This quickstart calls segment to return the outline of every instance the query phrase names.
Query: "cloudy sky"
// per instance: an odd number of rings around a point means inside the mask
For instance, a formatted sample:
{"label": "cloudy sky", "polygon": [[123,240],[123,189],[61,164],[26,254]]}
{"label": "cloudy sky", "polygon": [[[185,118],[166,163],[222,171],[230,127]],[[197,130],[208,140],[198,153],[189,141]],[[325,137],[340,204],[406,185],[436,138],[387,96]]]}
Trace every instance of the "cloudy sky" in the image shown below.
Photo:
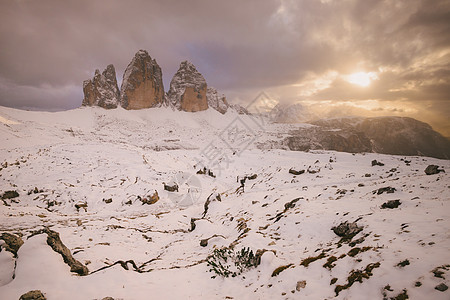
{"label": "cloudy sky", "polygon": [[322,0],[178,1],[52,0],[0,0],[0,105],[21,108],[47,110],[60,110],[78,107],[82,100],[82,81],[91,78],[97,68],[102,71],[109,63],[115,64],[119,83],[126,67],[137,50],[146,49],[162,68],[166,92],[181,61],[188,60],[194,63],[210,85],[225,93],[230,102],[247,104],[262,91],[279,101],[289,103],[298,101],[327,117],[352,114],[372,116],[383,115],[410,116],[429,123],[446,136],[450,135],[450,0]]}

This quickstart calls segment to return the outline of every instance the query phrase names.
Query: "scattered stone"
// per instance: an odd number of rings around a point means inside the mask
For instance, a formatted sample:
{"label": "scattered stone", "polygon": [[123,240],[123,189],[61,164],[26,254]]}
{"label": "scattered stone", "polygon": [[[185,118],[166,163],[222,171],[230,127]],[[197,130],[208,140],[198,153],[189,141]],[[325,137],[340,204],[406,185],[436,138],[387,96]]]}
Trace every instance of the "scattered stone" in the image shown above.
{"label": "scattered stone", "polygon": [[158,199],[160,199],[157,191],[156,190],[154,191],[156,192],[149,196],[145,196],[143,197],[138,196],[138,200],[139,200],[143,203],[141,204],[146,204],[150,205],[154,204],[160,200]]}
{"label": "scattered stone", "polygon": [[207,175],[214,178],[216,177],[213,172],[209,169],[208,170],[205,166],[204,168],[197,171],[196,174],[205,175]]}
{"label": "scattered stone", "polygon": [[368,173],[367,173],[363,176],[367,177],[371,177],[372,175]]}
{"label": "scattered stone", "polygon": [[5,250],[10,252],[15,256],[13,257],[17,257],[17,253],[19,249],[23,244],[24,243],[22,239],[18,236],[8,233],[2,233],[2,236],[1,234],[0,239],[4,240],[5,244],[4,246]]}
{"label": "scattered stone", "polygon": [[200,246],[205,247],[208,245],[208,239],[202,239],[200,242]]}
{"label": "scattered stone", "polygon": [[299,291],[303,288],[307,287],[306,286],[306,281],[304,280],[300,281],[298,281],[296,285],[296,290]]}
{"label": "scattered stone", "polygon": [[170,192],[178,192],[178,188],[179,188],[177,184],[175,183],[172,185],[167,185],[164,183],[163,182],[164,188],[164,190],[166,190]]}
{"label": "scattered stone", "polygon": [[40,290],[34,290],[26,293],[21,296],[20,296],[19,300],[46,300],[45,296],[43,294]]}
{"label": "scattered stone", "polygon": [[114,300],[114,298],[110,297],[106,297],[102,298],[102,300]]}
{"label": "scattered stone", "polygon": [[446,273],[442,270],[448,271],[450,269],[450,265],[444,265],[437,267],[431,271],[434,275],[434,277],[445,279],[444,274]]}
{"label": "scattered stone", "polygon": [[289,173],[295,175],[300,175],[304,173],[305,173],[305,172],[304,168],[303,170],[300,170],[298,171],[292,168],[290,170],[289,168]]}
{"label": "scattered stone", "polygon": [[10,190],[12,191],[5,191],[2,196],[2,199],[10,199],[14,198],[19,197],[19,193],[16,191]]}
{"label": "scattered stone", "polygon": [[112,203],[112,198],[108,198],[110,199],[103,199],[103,203],[104,201],[107,205],[108,204]]}
{"label": "scattered stone", "polygon": [[334,261],[335,263],[338,259],[337,257],[333,256],[332,256],[328,258],[326,263],[322,266],[325,268],[328,268],[330,270],[335,267]]}
{"label": "scattered stone", "polygon": [[407,293],[407,291],[405,288],[401,293],[394,297],[393,297],[389,299],[396,300],[404,300],[409,299],[409,297]]}
{"label": "scattered stone", "polygon": [[438,285],[434,288],[437,290],[443,292],[447,290],[448,288],[448,286],[444,283],[442,283]]}
{"label": "scattered stone", "polygon": [[389,194],[389,193],[393,193],[397,190],[395,188],[391,187],[385,187],[381,188],[377,189],[379,190],[375,190],[371,193],[379,195],[385,193],[385,192]]}
{"label": "scattered stone", "polygon": [[415,287],[419,287],[423,285],[422,284],[420,281],[416,281],[418,282],[415,282]]}
{"label": "scattered stone", "polygon": [[330,282],[330,285],[332,285],[336,283],[338,279],[339,278],[332,278]]}
{"label": "scattered stone", "polygon": [[76,222],[77,226],[81,226],[82,225],[82,221],[78,219],[77,220]]}
{"label": "scattered stone", "polygon": [[408,259],[405,260],[397,264],[397,267],[404,267],[408,265],[410,265],[410,263]]}
{"label": "scattered stone", "polygon": [[343,222],[337,226],[331,228],[335,234],[346,239],[350,239],[352,238],[361,231],[363,230],[363,227],[359,227],[356,223],[357,222],[348,223],[350,222],[347,221]]}
{"label": "scattered stone", "polygon": [[391,209],[398,208],[401,204],[400,200],[390,200],[382,204],[381,208],[383,209],[387,208]]}
{"label": "scattered stone", "polygon": [[376,160],[372,160],[371,165],[374,166],[384,166],[384,163],[380,162],[379,162]]}
{"label": "scattered stone", "polygon": [[432,175],[437,174],[441,172],[445,172],[445,170],[441,169],[439,169],[439,166],[435,165],[429,165],[425,170],[426,175]]}
{"label": "scattered stone", "polygon": [[31,195],[33,193],[35,194],[42,193],[45,191],[42,189],[39,190],[36,186],[35,188],[28,191],[28,195]]}
{"label": "scattered stone", "polygon": [[347,254],[348,255],[351,257],[354,257],[360,253],[365,252],[373,248],[371,247],[367,246],[362,248],[356,247],[351,249]]}
{"label": "scattered stone", "polygon": [[75,208],[76,208],[78,212],[80,208],[82,208],[86,211],[84,212],[87,212],[87,206],[88,208],[87,202],[77,202],[79,203],[75,204]]}
{"label": "scattered stone", "polygon": [[73,257],[70,251],[62,242],[60,238],[59,233],[51,230],[47,228],[43,231],[47,234],[47,244],[56,252],[62,255],[65,263],[71,267],[70,271],[78,274],[82,276],[88,275],[89,271],[87,267],[75,259]]}

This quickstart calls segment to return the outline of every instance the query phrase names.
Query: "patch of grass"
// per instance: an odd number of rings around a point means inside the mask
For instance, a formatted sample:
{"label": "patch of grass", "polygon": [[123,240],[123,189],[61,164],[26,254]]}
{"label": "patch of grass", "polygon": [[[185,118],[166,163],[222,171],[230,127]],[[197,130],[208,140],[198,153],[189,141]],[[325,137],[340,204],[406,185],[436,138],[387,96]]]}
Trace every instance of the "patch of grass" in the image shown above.
{"label": "patch of grass", "polygon": [[363,279],[367,279],[371,277],[373,275],[372,271],[380,266],[379,262],[375,263],[372,263],[366,266],[365,269],[361,270],[352,270],[347,279],[347,284],[343,285],[337,285],[335,288],[336,297],[343,290],[350,288],[353,284],[353,283],[358,282],[362,283]]}
{"label": "patch of grass", "polygon": [[367,246],[362,248],[357,247],[353,248],[347,253],[350,257],[354,257],[360,253],[365,252],[373,248],[369,246]]}
{"label": "patch of grass", "polygon": [[272,274],[271,276],[274,277],[278,275],[285,270],[291,267],[294,264],[289,264],[287,265],[281,266],[275,269]]}
{"label": "patch of grass", "polygon": [[308,267],[310,263],[314,262],[315,261],[326,257],[326,255],[323,251],[322,253],[315,257],[309,257],[303,260],[302,261],[300,264],[305,267]]}

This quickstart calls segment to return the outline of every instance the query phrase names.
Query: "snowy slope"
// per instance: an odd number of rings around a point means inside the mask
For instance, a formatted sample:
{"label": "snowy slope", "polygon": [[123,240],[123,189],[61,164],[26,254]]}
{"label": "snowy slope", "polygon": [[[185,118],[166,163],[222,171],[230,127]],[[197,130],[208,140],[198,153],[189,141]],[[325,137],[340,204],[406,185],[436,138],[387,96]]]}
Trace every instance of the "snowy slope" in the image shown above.
{"label": "snowy slope", "polygon": [[[212,109],[196,113],[173,111],[168,107],[134,111],[85,108],[55,113],[21,111],[2,107],[0,111],[0,194],[13,190],[19,193],[18,197],[4,200],[0,204],[0,233],[11,233],[22,237],[24,241],[15,258],[3,248],[0,254],[0,299],[17,299],[27,291],[39,289],[50,299],[101,299],[108,296],[118,299],[148,299],[149,295],[164,299],[383,299],[405,293],[412,299],[449,299],[450,292],[434,289],[440,284],[450,285],[450,234],[450,198],[449,161],[423,157],[410,157],[373,154],[354,154],[326,151],[297,152],[259,147],[284,140],[287,131],[309,126],[298,124],[272,124],[230,112],[223,115]],[[233,277],[214,276],[206,259],[222,246],[238,251],[247,246],[254,251],[265,249],[259,265]],[[47,245],[45,234],[32,234],[45,227],[60,233],[61,239],[76,259],[89,268],[90,275],[79,276],[70,271],[60,255]],[[330,229],[344,221],[356,222],[364,229],[346,243]],[[154,205],[142,204],[138,197],[152,195],[156,190],[160,198]],[[437,165],[447,173],[426,175],[423,170],[430,164]],[[380,208],[388,200],[401,200],[399,208]],[[164,184],[178,183],[178,192],[164,191]],[[196,173],[204,166],[214,172],[215,177]],[[257,178],[246,180],[242,191],[239,180],[255,173]],[[288,173],[291,168],[305,171],[301,176]],[[352,285],[341,290],[337,287],[359,278]],[[392,193],[380,193],[379,189],[388,187]],[[371,166],[374,159],[385,166]],[[199,245],[202,239],[208,239],[207,246]],[[220,201],[215,198],[215,192],[220,194]]]}

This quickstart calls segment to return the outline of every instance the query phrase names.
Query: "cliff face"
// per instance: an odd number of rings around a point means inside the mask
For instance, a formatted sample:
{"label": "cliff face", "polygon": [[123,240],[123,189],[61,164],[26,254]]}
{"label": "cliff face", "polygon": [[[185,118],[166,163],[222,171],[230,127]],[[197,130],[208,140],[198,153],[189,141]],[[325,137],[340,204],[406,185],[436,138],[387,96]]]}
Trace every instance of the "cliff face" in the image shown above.
{"label": "cliff face", "polygon": [[201,111],[208,109],[207,92],[207,84],[202,74],[198,72],[194,65],[188,61],[184,61],[180,65],[179,69],[171,80],[170,88],[167,94],[167,103],[172,106],[180,110],[191,112]]}
{"label": "cliff face", "polygon": [[93,78],[83,82],[83,86],[84,98],[82,104],[84,106],[98,106],[102,107],[106,109],[112,109],[117,107],[119,103],[120,96],[119,89],[117,83],[115,69],[111,63],[100,75],[100,71],[97,69]]}
{"label": "cliff face", "polygon": [[164,102],[164,89],[161,69],[157,62],[149,56],[148,52],[144,50],[141,50],[137,52],[125,71],[121,88],[121,106],[126,109],[139,109],[148,108],[160,105]]}

